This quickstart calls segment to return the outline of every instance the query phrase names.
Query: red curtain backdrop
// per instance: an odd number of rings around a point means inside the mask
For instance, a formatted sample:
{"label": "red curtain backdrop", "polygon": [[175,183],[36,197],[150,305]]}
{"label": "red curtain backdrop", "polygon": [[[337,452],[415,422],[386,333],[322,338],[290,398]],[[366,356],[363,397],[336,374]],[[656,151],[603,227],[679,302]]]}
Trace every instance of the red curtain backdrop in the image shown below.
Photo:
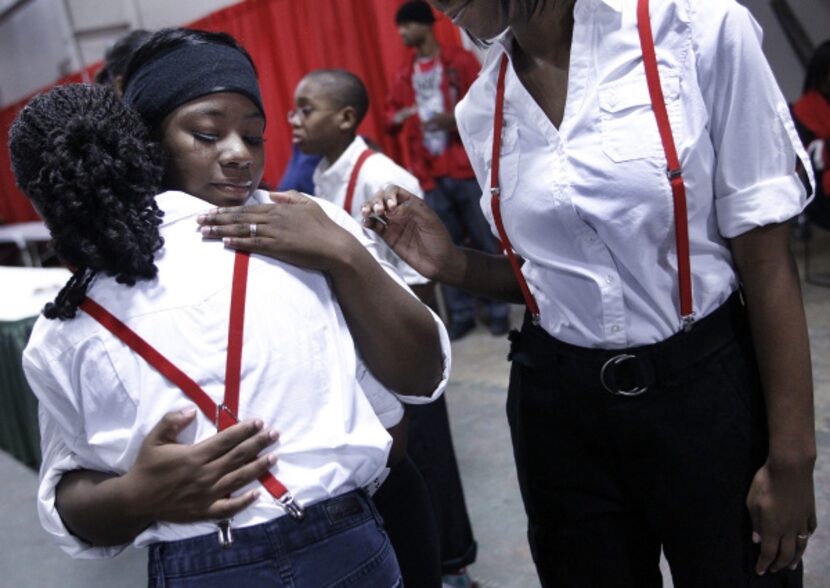
{"label": "red curtain backdrop", "polygon": [[[344,68],[357,74],[367,86],[370,97],[370,109],[358,132],[378,142],[389,155],[400,161],[400,149],[397,140],[383,132],[383,101],[395,73],[411,56],[398,37],[393,15],[403,0],[246,0],[191,23],[191,27],[227,32],[239,40],[251,54],[257,66],[267,115],[266,146],[267,160],[265,178],[271,184],[277,184],[291,152],[290,132],[285,113],[293,106],[293,89],[306,72],[319,68]],[[37,219],[37,215],[15,186],[8,158],[7,140],[9,127],[27,99],[0,111],[0,219],[10,223]],[[460,33],[447,19],[441,17],[436,25],[436,34],[442,44],[461,45]],[[80,82],[83,74],[78,73],[56,83]]]}

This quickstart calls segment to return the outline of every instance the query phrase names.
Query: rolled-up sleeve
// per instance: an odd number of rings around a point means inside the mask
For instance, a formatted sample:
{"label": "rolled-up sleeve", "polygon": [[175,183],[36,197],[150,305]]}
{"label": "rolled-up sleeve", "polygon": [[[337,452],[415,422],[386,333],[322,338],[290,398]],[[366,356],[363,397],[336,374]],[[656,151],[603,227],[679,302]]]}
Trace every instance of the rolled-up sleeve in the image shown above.
{"label": "rolled-up sleeve", "polygon": [[800,213],[808,201],[807,191],[796,170],[796,161],[800,160],[813,186],[814,181],[806,154],[800,142],[787,105],[762,50],[762,31],[747,9],[736,3],[714,0],[694,4],[693,34],[700,85],[709,115],[709,130],[716,156],[715,174],[713,179],[719,232],[725,237],[731,238],[760,226],[787,221]]}
{"label": "rolled-up sleeve", "polygon": [[64,442],[58,426],[46,411],[41,408],[39,412],[39,421],[41,440],[42,462],[40,472],[37,501],[38,514],[42,526],[54,539],[62,550],[72,557],[78,559],[94,559],[114,557],[124,550],[128,545],[109,547],[95,547],[83,541],[71,533],[64,524],[56,507],[56,488],[64,473],[88,467],[67,446]]}
{"label": "rolled-up sleeve", "polygon": [[[318,198],[313,198],[333,220],[351,233],[369,252],[384,270],[396,283],[413,297],[417,298],[394,266],[381,255],[378,244],[351,216],[338,207]],[[429,396],[408,396],[395,393],[396,397],[405,404],[426,404],[434,401],[439,398],[446,388],[448,383],[451,370],[451,347],[448,333],[444,324],[435,312],[425,306],[430,313],[438,332],[442,358],[442,378]]]}

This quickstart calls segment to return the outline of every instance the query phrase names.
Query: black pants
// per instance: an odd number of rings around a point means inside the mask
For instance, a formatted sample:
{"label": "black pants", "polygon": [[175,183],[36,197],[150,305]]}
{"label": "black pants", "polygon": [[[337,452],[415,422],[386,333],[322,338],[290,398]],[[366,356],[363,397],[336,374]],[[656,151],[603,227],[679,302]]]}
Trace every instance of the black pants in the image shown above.
{"label": "black pants", "polygon": [[465,501],[462,483],[455,455],[445,397],[441,396],[437,401],[424,405],[414,405],[407,407],[410,418],[408,434],[408,453],[424,480],[430,497],[440,542],[440,555],[443,574],[450,574],[472,564],[476,560],[477,549]]}
{"label": "black pants", "polygon": [[[751,541],[751,526],[745,500],[752,477],[765,460],[767,449],[767,425],[756,365],[743,308],[736,294],[719,310],[699,322],[691,332],[679,334],[660,344],[624,351],[635,358],[610,363],[601,379],[602,366],[622,351],[591,350],[560,343],[526,320],[521,333],[513,333],[511,380],[507,408],[522,495],[529,519],[528,539],[543,587],[651,588],[661,586],[659,559],[661,546],[670,564],[675,588],[801,587],[802,568],[758,577],[753,571],[759,550]],[[605,386],[626,391],[648,387],[642,395],[628,397],[612,394]]]}
{"label": "black pants", "polygon": [[441,570],[439,544],[439,537],[428,492],[424,481],[409,456],[405,456],[403,460],[392,468],[390,474],[372,498],[384,522],[384,527],[389,537],[396,554],[405,586],[415,588],[441,588]]}

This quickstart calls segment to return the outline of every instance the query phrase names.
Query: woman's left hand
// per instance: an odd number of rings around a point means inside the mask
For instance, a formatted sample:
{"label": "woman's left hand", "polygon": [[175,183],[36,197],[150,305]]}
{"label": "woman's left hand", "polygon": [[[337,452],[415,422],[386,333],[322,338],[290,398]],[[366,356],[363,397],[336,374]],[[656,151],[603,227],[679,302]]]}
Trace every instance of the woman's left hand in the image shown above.
{"label": "woman's left hand", "polygon": [[756,564],[756,573],[776,572],[787,567],[794,569],[800,561],[806,549],[810,536],[817,527],[816,512],[813,485],[813,468],[811,463],[795,466],[779,466],[768,462],[756,474],[751,485],[746,502],[751,516],[753,531],[752,536],[753,542],[760,545],[760,554]]}
{"label": "woman's left hand", "polygon": [[225,244],[233,249],[257,253],[304,268],[330,271],[349,247],[357,242],[348,232],[330,219],[317,203],[310,198],[295,191],[281,193],[271,193],[270,196],[274,203],[215,209],[198,217],[197,221],[202,227],[202,235],[208,238],[222,238]]}

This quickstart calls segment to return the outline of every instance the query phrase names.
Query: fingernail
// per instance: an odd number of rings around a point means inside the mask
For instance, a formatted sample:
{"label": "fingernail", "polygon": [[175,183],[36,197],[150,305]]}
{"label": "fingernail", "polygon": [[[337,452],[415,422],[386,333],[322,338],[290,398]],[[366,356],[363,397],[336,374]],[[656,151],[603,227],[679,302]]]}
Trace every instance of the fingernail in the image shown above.
{"label": "fingernail", "polygon": [[269,430],[269,438],[270,438],[272,442],[277,440],[279,437],[279,432],[275,430],[271,430],[270,432]]}
{"label": "fingernail", "polygon": [[795,563],[789,567],[790,570],[795,571],[798,567],[798,563]]}
{"label": "fingernail", "polygon": [[263,421],[260,419],[255,419],[253,423],[255,428],[257,431],[262,429],[264,425]]}
{"label": "fingernail", "polygon": [[274,465],[277,461],[277,458],[275,454],[271,454],[267,456],[267,462],[269,466],[269,467]]}
{"label": "fingernail", "polygon": [[201,234],[204,236],[209,236],[211,233],[211,228],[209,227],[202,227],[200,230]]}
{"label": "fingernail", "polygon": [[188,408],[186,408],[181,410],[181,415],[186,418],[190,418],[196,414],[196,409],[192,407]]}
{"label": "fingernail", "polygon": [[259,490],[255,490],[251,491],[251,496],[253,499],[257,499],[260,497],[261,493]]}
{"label": "fingernail", "polygon": [[232,239],[230,238],[223,238],[222,241],[224,245],[231,245],[232,243]]}
{"label": "fingernail", "polygon": [[755,532],[753,532],[752,535],[752,542],[757,544],[761,542],[761,538],[759,533]]}
{"label": "fingernail", "polygon": [[207,215],[203,214],[199,214],[196,219],[197,223],[201,224],[202,223],[207,219]]}
{"label": "fingernail", "polygon": [[765,570],[756,571],[758,576],[763,576],[765,574]]}

